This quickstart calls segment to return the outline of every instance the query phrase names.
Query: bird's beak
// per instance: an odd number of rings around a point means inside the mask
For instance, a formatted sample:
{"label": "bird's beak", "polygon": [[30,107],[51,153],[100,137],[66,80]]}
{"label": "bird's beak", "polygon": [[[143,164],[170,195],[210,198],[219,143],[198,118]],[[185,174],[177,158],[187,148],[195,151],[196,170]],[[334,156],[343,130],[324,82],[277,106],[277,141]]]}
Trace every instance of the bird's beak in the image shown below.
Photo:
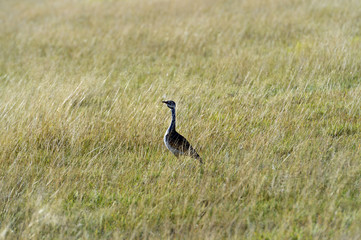
{"label": "bird's beak", "polygon": [[162,103],[168,103],[166,101],[162,101]]}

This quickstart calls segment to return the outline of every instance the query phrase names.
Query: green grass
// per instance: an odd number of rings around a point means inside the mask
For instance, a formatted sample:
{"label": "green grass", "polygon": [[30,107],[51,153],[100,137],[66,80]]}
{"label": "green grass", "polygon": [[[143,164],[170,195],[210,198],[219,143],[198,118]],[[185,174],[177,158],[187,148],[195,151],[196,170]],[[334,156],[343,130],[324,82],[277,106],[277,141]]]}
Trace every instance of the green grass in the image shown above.
{"label": "green grass", "polygon": [[[168,239],[359,239],[361,235],[361,70],[361,26],[360,22],[361,6],[360,1],[324,0],[289,1],[283,0],[257,1],[185,0],[174,1],[146,0],[103,1],[97,0],[66,1],[13,0],[0,3],[0,239]],[[163,135],[170,122],[170,111],[160,100],[177,101],[178,130],[191,141],[206,163],[202,166],[188,157],[177,159],[163,145]]]}

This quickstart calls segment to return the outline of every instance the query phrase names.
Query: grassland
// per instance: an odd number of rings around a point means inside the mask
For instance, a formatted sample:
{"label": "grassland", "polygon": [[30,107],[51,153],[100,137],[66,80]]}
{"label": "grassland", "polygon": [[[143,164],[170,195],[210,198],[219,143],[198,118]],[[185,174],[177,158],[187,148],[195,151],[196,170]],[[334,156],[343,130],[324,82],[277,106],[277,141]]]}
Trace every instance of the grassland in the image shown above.
{"label": "grassland", "polygon": [[[157,239],[164,238],[191,239],[361,239],[361,233],[361,29],[361,2],[354,0],[290,0],[227,0],[129,0],[119,1],[23,0],[3,1],[0,5],[0,237],[4,239]],[[161,139],[170,121],[170,110],[160,103],[166,98],[178,102],[178,130],[191,141],[205,161],[204,167],[188,157],[177,159],[166,149]]]}

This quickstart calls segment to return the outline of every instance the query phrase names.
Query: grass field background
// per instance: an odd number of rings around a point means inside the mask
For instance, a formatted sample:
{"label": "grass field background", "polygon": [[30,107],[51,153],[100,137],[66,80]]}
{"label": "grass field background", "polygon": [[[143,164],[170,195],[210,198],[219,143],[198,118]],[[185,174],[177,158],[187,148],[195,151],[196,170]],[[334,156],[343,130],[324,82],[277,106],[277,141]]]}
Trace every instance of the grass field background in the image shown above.
{"label": "grass field background", "polygon": [[[2,0],[0,4],[0,238],[5,239],[108,239],[172,238],[183,239],[361,239],[361,234],[361,26],[361,2],[357,0],[243,0],[125,0],[121,1],[61,0]],[[194,146],[205,161],[203,166],[188,157],[177,159],[164,147],[163,136],[170,122],[170,111],[160,100],[177,101],[177,128]]]}

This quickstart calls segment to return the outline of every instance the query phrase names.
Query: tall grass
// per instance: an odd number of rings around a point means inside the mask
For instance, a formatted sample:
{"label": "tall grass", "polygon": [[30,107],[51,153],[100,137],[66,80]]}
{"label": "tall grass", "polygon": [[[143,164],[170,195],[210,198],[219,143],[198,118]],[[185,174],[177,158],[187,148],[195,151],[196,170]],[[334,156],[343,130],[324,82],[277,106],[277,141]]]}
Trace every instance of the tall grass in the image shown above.
{"label": "tall grass", "polygon": [[[158,238],[203,239],[357,239],[361,238],[361,163],[361,83],[361,23],[361,5],[359,1],[325,0],[321,1],[251,0],[244,1],[196,0],[75,1],[69,0],[13,0],[0,3],[0,238],[12,239],[117,238],[121,239]],[[170,122],[170,112],[160,101],[165,99],[177,101],[177,130],[190,140],[205,161],[204,167],[188,157],[177,159],[163,146],[163,135]]]}

